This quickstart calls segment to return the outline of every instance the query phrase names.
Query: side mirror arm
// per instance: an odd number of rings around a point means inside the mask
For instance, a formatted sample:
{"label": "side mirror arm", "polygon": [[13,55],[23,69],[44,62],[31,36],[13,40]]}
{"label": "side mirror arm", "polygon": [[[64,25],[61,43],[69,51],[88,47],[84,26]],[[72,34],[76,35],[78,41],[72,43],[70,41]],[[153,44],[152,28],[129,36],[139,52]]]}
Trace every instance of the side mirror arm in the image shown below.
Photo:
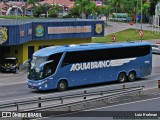
{"label": "side mirror arm", "polygon": [[40,65],[40,71],[42,71],[45,65],[54,61],[55,60],[49,60],[51,61],[47,61],[41,64]]}
{"label": "side mirror arm", "polygon": [[32,59],[29,59],[23,62],[23,68],[25,64],[28,63],[30,64],[31,60]]}

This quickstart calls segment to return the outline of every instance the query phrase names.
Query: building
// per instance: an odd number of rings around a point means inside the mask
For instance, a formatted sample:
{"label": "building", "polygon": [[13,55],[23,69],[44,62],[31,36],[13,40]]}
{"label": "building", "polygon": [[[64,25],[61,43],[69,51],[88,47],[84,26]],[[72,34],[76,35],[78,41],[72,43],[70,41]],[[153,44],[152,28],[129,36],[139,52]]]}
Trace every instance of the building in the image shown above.
{"label": "building", "polygon": [[60,45],[72,44],[87,43],[91,42],[92,37],[103,36],[104,36],[104,21],[96,20],[79,19],[75,19],[71,18],[72,19],[44,19],[24,20],[8,20],[4,19],[0,20],[0,56],[3,57],[17,57],[20,63],[22,63],[26,60],[32,58],[32,54],[39,49],[49,46]]}

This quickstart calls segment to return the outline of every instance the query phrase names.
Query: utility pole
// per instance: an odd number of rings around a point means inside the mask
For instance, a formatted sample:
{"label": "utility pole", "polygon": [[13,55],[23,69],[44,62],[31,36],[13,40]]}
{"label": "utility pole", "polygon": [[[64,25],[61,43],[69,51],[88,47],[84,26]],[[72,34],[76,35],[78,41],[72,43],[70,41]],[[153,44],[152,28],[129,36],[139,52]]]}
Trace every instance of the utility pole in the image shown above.
{"label": "utility pole", "polygon": [[[141,1],[141,32],[142,30],[142,0]],[[141,37],[141,43],[142,41],[142,35]]]}
{"label": "utility pole", "polygon": [[136,17],[136,31],[138,27],[137,23],[138,11],[138,0],[137,0],[137,4]]}

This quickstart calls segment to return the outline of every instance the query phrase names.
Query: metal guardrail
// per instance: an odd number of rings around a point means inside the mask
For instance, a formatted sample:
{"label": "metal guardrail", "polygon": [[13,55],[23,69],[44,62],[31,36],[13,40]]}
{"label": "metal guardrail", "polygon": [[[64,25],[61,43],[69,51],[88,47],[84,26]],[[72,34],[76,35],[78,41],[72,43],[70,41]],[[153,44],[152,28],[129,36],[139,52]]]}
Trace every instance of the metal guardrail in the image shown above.
{"label": "metal guardrail", "polygon": [[[102,99],[109,98],[107,99],[112,98],[128,94],[138,92],[139,96],[142,90],[143,90],[144,86],[139,86],[135,87],[125,88],[125,86],[124,85],[122,89],[109,90],[105,91],[90,92],[89,94],[87,91],[82,92],[84,93],[70,95],[55,97],[51,97],[45,98],[39,97],[38,99],[22,101],[20,102],[15,102],[4,104],[0,104],[0,109],[4,108],[15,107],[17,112],[31,111],[40,110],[49,109],[54,107],[55,109],[58,108],[66,106],[69,106],[81,103],[81,104],[84,103],[90,102]],[[53,105],[42,107],[42,103],[53,101],[54,102],[55,100],[59,100],[60,102],[61,103],[57,105]],[[20,111],[20,105],[30,105],[34,104],[37,103],[38,105],[38,107],[32,108],[22,109]],[[69,103],[65,103],[64,100],[71,99],[71,98],[74,99],[79,97],[81,97],[84,99],[75,102]],[[87,99],[87,97],[95,96],[97,95],[101,95],[98,97]]]}

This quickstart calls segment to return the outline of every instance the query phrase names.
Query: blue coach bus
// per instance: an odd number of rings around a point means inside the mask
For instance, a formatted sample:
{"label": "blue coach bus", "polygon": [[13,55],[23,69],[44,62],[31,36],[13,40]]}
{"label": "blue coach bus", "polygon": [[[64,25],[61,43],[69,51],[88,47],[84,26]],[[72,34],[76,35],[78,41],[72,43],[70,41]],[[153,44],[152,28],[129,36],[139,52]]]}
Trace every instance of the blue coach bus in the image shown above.
{"label": "blue coach bus", "polygon": [[131,81],[135,81],[137,78],[146,76],[151,74],[152,66],[152,52],[150,43],[146,42],[128,42],[124,43],[116,43],[112,44],[98,43],[82,44],[78,45],[58,46],[54,46],[41,49],[34,53],[32,59],[29,63],[28,76],[28,87],[31,88],[41,90],[57,89],[60,91],[66,90],[67,88],[72,87],[93,84],[107,82],[116,81],[120,82]]}

